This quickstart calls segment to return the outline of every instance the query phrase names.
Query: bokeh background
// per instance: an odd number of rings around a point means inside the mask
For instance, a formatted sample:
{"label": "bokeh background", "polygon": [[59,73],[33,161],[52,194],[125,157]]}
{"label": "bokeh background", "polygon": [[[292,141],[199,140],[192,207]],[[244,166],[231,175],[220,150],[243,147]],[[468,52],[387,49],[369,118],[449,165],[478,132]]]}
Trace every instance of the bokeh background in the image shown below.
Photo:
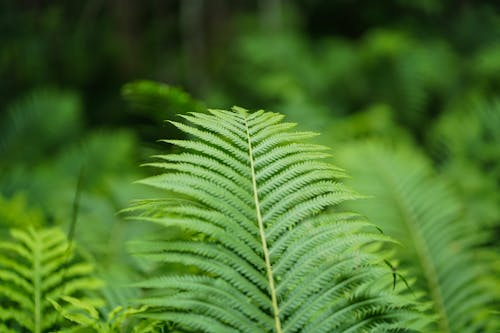
{"label": "bokeh background", "polygon": [[[155,196],[155,192],[132,183],[153,171],[137,166],[159,151],[168,149],[155,140],[182,135],[163,120],[172,119],[179,113],[237,105],[250,109],[263,109],[283,113],[302,128],[322,132],[319,141],[333,148],[335,162],[352,174],[352,180],[363,179],[362,166],[394,149],[404,150],[401,169],[404,176],[423,166],[427,178],[446,185],[458,206],[458,218],[482,232],[475,244],[498,264],[500,228],[500,2],[493,0],[394,0],[372,1],[269,0],[251,1],[197,0],[96,0],[78,1],[4,0],[0,2],[0,229],[0,238],[7,238],[9,227],[62,225],[66,229],[75,218],[75,194],[79,198],[75,235],[90,258],[99,258],[98,265],[106,279],[129,281],[154,269],[127,255],[127,241],[155,231],[153,227],[126,220],[117,212],[129,205],[131,199]],[[130,295],[107,288],[109,305],[123,304]],[[376,194],[377,186],[365,186],[370,180],[352,185],[365,194]],[[367,153],[360,145],[365,142],[383,147]],[[361,208],[370,218],[370,207]],[[388,217],[373,215],[383,222]]]}
{"label": "bokeh background", "polygon": [[123,84],[138,79],[149,79],[179,86],[211,107],[226,107],[234,104],[302,115],[306,119],[348,115],[379,105],[389,108],[397,121],[421,139],[430,122],[451,107],[474,95],[488,98],[499,92],[499,6],[497,1],[407,1],[403,0],[367,1],[344,0],[332,1],[306,0],[230,1],[215,0],[151,1],[120,1],[92,0],[80,2],[54,1],[4,1],[0,4],[1,73],[0,96],[2,110],[35,89],[47,88],[70,91],[81,101],[83,127],[134,125],[136,121],[127,110],[119,91]]}

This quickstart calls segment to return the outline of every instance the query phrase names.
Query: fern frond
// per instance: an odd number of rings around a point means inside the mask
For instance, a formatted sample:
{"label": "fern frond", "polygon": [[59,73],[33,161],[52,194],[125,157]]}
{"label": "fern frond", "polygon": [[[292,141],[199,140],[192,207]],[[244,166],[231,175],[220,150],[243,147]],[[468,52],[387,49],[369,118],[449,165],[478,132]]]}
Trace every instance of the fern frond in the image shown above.
{"label": "fern frond", "polygon": [[146,307],[138,309],[131,308],[125,309],[120,306],[115,308],[107,314],[106,320],[100,319],[99,310],[91,303],[82,301],[78,299],[68,296],[62,296],[58,301],[50,300],[57,311],[66,319],[78,325],[78,326],[67,329],[58,330],[56,333],[66,333],[83,331],[87,332],[104,333],[119,333],[123,332],[138,333],[153,333],[160,332],[161,326],[159,321],[149,320],[144,320],[138,321],[133,319],[132,316],[145,311]]}
{"label": "fern frond", "polygon": [[90,264],[76,260],[72,251],[68,251],[68,243],[64,234],[59,229],[46,229],[36,230],[31,228],[27,230],[11,229],[11,235],[15,241],[5,241],[0,243],[0,323],[9,329],[13,329],[17,332],[47,332],[65,321],[54,309],[50,302],[50,298],[57,298],[63,295],[81,296],[85,293],[100,288],[102,283],[92,276],[93,268]]}
{"label": "fern frond", "polygon": [[368,143],[349,146],[339,153],[339,161],[351,171],[353,175],[350,184],[364,193],[373,195],[376,199],[350,203],[349,207],[365,214],[373,221],[378,223],[385,232],[405,245],[397,251],[402,265],[419,277],[419,286],[428,291],[429,298],[433,301],[434,309],[439,318],[439,332],[447,333],[456,332],[494,332],[500,323],[492,318],[487,320],[499,299],[498,278],[493,275],[492,262],[484,257],[479,248],[486,234],[476,225],[464,217],[461,204],[444,182],[433,176],[430,163],[417,153],[404,146],[393,150],[381,145]]}
{"label": "fern frond", "polygon": [[390,277],[383,283],[374,283],[388,272],[379,264],[384,260],[376,253],[380,243],[391,241],[358,215],[338,212],[334,209],[339,203],[358,198],[357,194],[338,181],[345,176],[342,170],[321,161],[328,156],[325,147],[302,142],[317,134],[310,132],[291,132],[294,124],[282,123],[283,115],[261,111],[250,113],[236,106],[232,111],[210,110],[210,114],[193,113],[183,117],[192,124],[172,123],[191,136],[190,140],[164,140],[185,149],[181,153],[158,156],[162,161],[151,165],[164,169],[166,173],[146,179],[142,183],[165,190],[169,194],[166,200],[147,201],[129,210],[140,212],[140,219],[164,226],[181,228],[191,237],[154,241],[142,241],[133,245],[134,252],[142,258],[168,265],[180,265],[186,268],[176,274],[164,275],[136,284],[152,292],[138,302],[151,308],[143,316],[171,323],[184,330],[211,332],[304,332],[354,332],[411,328],[417,317],[412,305],[390,291]]}

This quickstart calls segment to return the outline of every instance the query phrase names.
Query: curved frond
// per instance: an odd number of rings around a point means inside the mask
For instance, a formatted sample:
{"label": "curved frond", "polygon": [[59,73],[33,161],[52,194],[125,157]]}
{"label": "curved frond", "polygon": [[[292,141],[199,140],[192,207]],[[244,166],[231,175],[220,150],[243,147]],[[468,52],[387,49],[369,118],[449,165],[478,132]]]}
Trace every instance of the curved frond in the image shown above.
{"label": "curved frond", "polygon": [[340,182],[344,175],[343,171],[321,160],[329,156],[325,147],[303,142],[317,134],[309,132],[292,132],[294,124],[282,122],[283,115],[261,111],[250,113],[236,106],[232,111],[210,110],[210,114],[193,113],[184,117],[191,125],[173,122],[179,129],[191,136],[189,140],[165,140],[184,149],[181,153],[158,156],[161,161],[151,165],[162,168],[166,173],[146,179],[142,183],[166,190],[169,199],[145,202],[132,209],[141,212],[141,219],[168,227],[182,228],[191,237],[135,243],[133,249],[139,257],[170,265],[185,266],[184,273],[164,275],[137,284],[151,291],[150,295],[139,302],[150,308],[144,316],[175,324],[181,329],[201,332],[300,332],[304,333],[337,332],[388,331],[416,327],[418,317],[411,304],[390,290],[390,273],[380,264],[383,260],[376,252],[381,243],[391,241],[358,215],[338,212],[335,206],[347,200],[357,199],[358,195]]}
{"label": "curved frond", "polygon": [[419,277],[419,286],[428,291],[429,298],[433,301],[435,311],[439,317],[438,324],[439,332],[447,333],[458,332],[495,332],[500,322],[493,320],[492,312],[499,299],[498,278],[493,275],[491,262],[481,251],[480,246],[487,235],[474,223],[464,217],[463,210],[459,201],[445,183],[434,177],[429,163],[422,156],[407,148],[402,147],[392,150],[380,145],[368,143],[349,146],[339,153],[339,161],[351,170],[353,177],[349,184],[369,195],[373,195],[374,199],[350,203],[349,207],[367,215],[369,219],[377,223],[386,233],[400,241],[404,245],[397,251],[403,266]]}

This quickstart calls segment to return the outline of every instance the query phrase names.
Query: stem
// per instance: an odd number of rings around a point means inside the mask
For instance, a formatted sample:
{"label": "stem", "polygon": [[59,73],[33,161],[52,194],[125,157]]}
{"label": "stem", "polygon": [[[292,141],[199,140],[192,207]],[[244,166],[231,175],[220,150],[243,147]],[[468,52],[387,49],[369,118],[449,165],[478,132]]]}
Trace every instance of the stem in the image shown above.
{"label": "stem", "polygon": [[245,115],[245,125],[248,145],[252,180],[254,199],[259,230],[260,235],[262,244],[265,262],[266,269],[269,285],[269,290],[271,297],[273,314],[275,323],[276,333],[282,333],[281,322],[279,316],[279,310],[274,280],[268,247],[261,213],[260,208],[260,204],[257,191],[257,185],[254,165],[252,144],[251,142],[249,130],[247,120]]}
{"label": "stem", "polygon": [[33,274],[34,296],[34,316],[35,318],[34,333],[41,333],[41,247],[40,240],[38,235],[37,235],[32,231],[30,232],[33,237],[34,242],[33,255]]}

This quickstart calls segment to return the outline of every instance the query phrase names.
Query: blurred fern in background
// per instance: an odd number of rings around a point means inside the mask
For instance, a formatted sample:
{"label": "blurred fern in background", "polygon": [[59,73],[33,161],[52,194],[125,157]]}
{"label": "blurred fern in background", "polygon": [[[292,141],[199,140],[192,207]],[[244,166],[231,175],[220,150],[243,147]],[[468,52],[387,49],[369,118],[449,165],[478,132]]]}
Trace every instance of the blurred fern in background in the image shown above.
{"label": "blurred fern in background", "polygon": [[439,332],[493,332],[499,328],[500,321],[493,316],[500,298],[499,279],[494,269],[495,261],[499,254],[482,246],[491,236],[482,225],[466,214],[464,207],[467,201],[461,202],[445,182],[433,176],[430,164],[420,153],[405,146],[390,149],[379,144],[359,144],[345,147],[339,154],[339,162],[350,170],[353,176],[349,184],[366,194],[373,195],[374,199],[354,202],[348,206],[365,214],[371,220],[376,222],[383,231],[400,241],[402,246],[397,250],[397,257],[401,259],[401,266],[418,275],[417,285],[428,292],[428,298],[433,301],[435,311],[438,316]]}
{"label": "blurred fern in background", "polygon": [[3,332],[31,332],[36,333],[49,332],[56,327],[64,326],[64,319],[51,304],[51,299],[58,299],[62,295],[76,297],[83,303],[93,306],[99,306],[103,302],[89,294],[102,286],[102,282],[95,278],[92,273],[94,269],[92,265],[75,258],[75,254],[63,233],[56,229],[44,229],[37,231],[32,227],[26,230],[12,229],[10,234],[15,241],[1,241],[0,246],[0,327]]}

